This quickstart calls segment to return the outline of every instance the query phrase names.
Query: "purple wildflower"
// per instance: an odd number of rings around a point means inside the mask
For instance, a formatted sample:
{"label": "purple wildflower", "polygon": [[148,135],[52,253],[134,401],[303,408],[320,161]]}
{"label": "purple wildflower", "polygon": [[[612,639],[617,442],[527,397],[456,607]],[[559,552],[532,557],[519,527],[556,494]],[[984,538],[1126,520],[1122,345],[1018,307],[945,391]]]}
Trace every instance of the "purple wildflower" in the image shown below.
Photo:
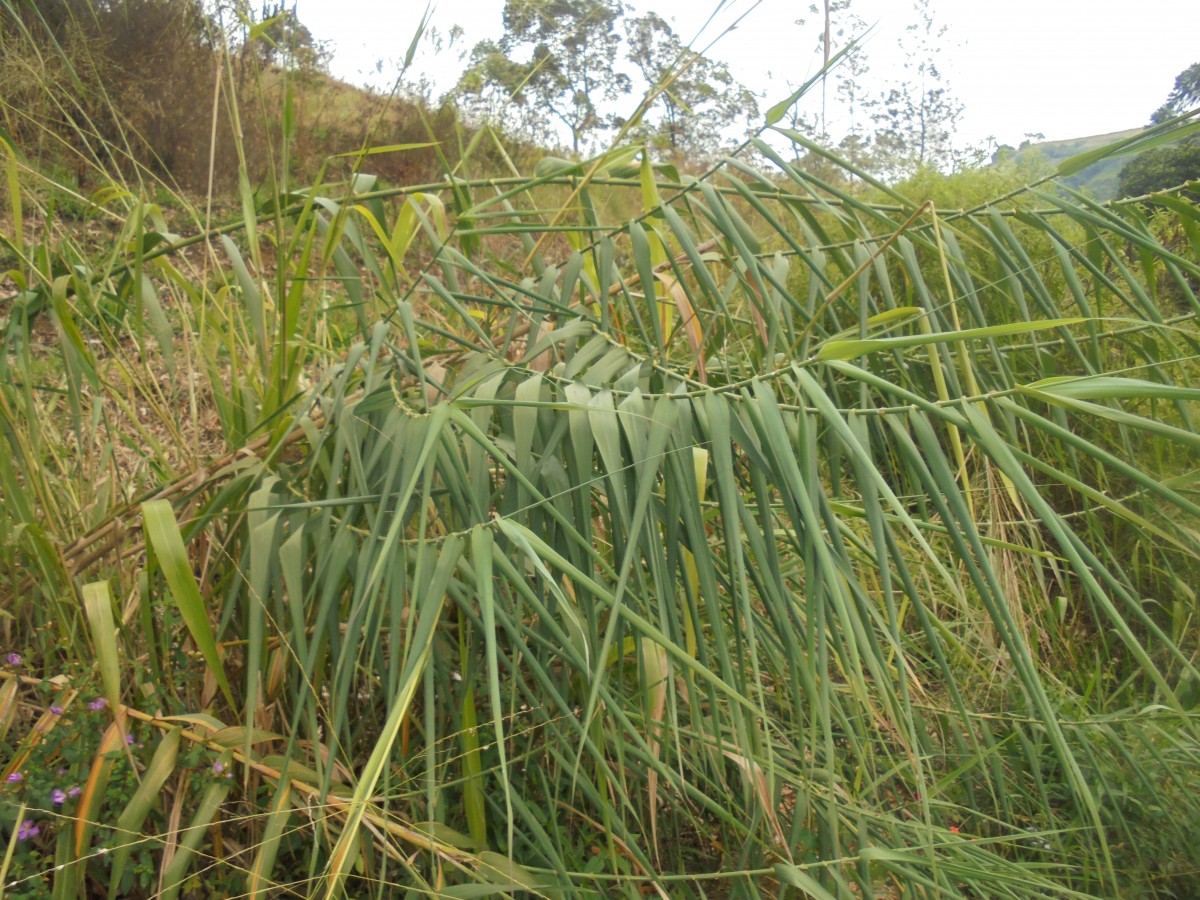
{"label": "purple wildflower", "polygon": [[22,658],[20,654],[15,652],[9,652],[5,658],[9,666],[18,666],[22,663]]}
{"label": "purple wildflower", "polygon": [[34,820],[26,819],[21,824],[18,831],[18,840],[24,841],[37,836],[41,830],[39,826]]}
{"label": "purple wildflower", "polygon": [[127,746],[132,746],[134,743],[134,737],[132,733],[127,733],[125,739]]}
{"label": "purple wildflower", "polygon": [[62,706],[56,705],[51,705],[48,710],[53,714],[57,716],[61,716],[64,710]]}
{"label": "purple wildflower", "polygon": [[57,787],[51,792],[51,800],[54,805],[61,805],[67,800],[67,793]]}
{"label": "purple wildflower", "polygon": [[76,797],[81,793],[81,788],[77,785],[73,785],[67,792],[67,796],[72,799]]}
{"label": "purple wildflower", "polygon": [[108,705],[107,700],[103,697],[98,697],[88,703],[89,710],[96,711],[105,709]]}
{"label": "purple wildflower", "polygon": [[23,779],[23,775],[19,772],[12,772],[7,776],[6,781],[9,783],[20,783]]}

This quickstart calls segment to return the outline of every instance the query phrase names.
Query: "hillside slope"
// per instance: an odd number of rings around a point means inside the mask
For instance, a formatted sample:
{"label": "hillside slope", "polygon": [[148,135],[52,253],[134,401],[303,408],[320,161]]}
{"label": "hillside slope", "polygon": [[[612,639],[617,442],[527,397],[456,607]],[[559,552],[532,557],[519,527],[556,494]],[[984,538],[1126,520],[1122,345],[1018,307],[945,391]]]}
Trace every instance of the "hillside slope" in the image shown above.
{"label": "hillside slope", "polygon": [[[1122,131],[1063,140],[1027,144],[1016,151],[1018,159],[1038,154],[1054,166],[1070,157],[1137,134],[1142,129],[1134,128]],[[1125,157],[1100,161],[1076,174],[1063,179],[1064,183],[1074,188],[1086,191],[1101,201],[1112,199],[1117,195],[1120,170],[1127,160]]]}

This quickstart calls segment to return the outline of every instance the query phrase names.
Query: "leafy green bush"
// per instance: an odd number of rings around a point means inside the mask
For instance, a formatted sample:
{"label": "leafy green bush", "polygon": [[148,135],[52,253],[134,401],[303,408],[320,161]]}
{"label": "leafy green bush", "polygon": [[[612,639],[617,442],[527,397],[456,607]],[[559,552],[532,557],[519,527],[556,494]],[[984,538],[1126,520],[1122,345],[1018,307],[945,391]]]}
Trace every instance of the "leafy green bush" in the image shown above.
{"label": "leafy green bush", "polygon": [[[1179,186],[1187,182],[1200,181],[1200,139],[1192,135],[1183,138],[1176,144],[1151,150],[1138,155],[1124,165],[1120,173],[1120,192],[1122,196],[1141,196]],[[1163,124],[1175,118],[1196,113],[1195,107],[1200,103],[1200,63],[1195,63],[1179,74],[1165,104],[1151,116],[1151,125]]]}
{"label": "leafy green bush", "polygon": [[1189,182],[1200,181],[1200,142],[1185,140],[1178,145],[1155,149],[1139,155],[1121,170],[1119,193],[1124,197],[1142,196]]}

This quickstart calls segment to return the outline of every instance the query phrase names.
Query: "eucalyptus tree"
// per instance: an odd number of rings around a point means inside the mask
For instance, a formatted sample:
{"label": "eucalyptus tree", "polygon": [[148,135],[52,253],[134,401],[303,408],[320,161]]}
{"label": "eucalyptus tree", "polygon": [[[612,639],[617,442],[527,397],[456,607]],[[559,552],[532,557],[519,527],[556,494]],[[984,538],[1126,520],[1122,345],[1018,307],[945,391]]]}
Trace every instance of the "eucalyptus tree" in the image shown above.
{"label": "eucalyptus tree", "polygon": [[747,121],[757,116],[758,108],[755,94],[733,77],[726,64],[711,59],[685,45],[666,21],[654,12],[625,22],[628,44],[626,54],[655,95],[647,128],[654,143],[667,151],[674,160],[712,157],[730,135],[731,127],[740,119]]}
{"label": "eucalyptus tree", "polygon": [[[855,155],[846,157],[853,162],[860,162],[863,151],[871,142],[863,115],[869,116],[878,101],[872,96],[868,80],[870,62],[863,46],[857,46],[821,81],[821,110],[819,120],[811,123],[828,142],[830,136],[829,99],[831,93],[835,100],[835,126],[845,126],[845,134],[841,141],[842,149],[850,149]],[[869,31],[868,23],[852,8],[852,0],[824,0],[822,6],[810,5],[808,18],[798,19],[795,24],[804,27],[814,24],[821,26],[815,49],[826,67],[835,54]]]}
{"label": "eucalyptus tree", "polygon": [[922,166],[931,166],[945,170],[960,160],[954,145],[955,128],[964,106],[955,98],[937,61],[948,30],[947,26],[936,24],[929,0],[915,0],[913,7],[918,19],[907,27],[899,46],[906,52],[902,79],[886,87],[879,97],[872,117],[876,127],[874,140],[876,164],[880,171],[892,177],[906,177]]}
{"label": "eucalyptus tree", "polygon": [[551,137],[558,127],[569,131],[572,150],[578,153],[596,137],[613,127],[617,117],[605,106],[631,91],[630,77],[616,69],[621,38],[617,27],[626,10],[620,0],[507,0],[503,14],[505,34],[499,41],[482,41],[474,47],[468,68],[460,78],[456,93],[462,104],[501,121],[515,111],[521,128],[540,138]]}

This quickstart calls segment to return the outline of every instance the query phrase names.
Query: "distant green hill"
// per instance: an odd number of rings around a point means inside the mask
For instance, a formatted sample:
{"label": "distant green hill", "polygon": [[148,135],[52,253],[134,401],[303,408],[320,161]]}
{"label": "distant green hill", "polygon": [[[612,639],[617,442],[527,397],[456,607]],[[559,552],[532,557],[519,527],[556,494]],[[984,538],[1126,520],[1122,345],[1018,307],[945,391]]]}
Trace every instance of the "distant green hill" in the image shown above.
{"label": "distant green hill", "polygon": [[[1127,130],[1071,139],[1027,144],[1015,151],[1018,158],[1037,154],[1055,166],[1065,159],[1080,153],[1091,150],[1136,134],[1143,129],[1135,128]],[[1064,183],[1074,188],[1086,191],[1101,201],[1111,199],[1117,195],[1119,172],[1127,160],[1127,156],[1100,162],[1064,179]]]}

